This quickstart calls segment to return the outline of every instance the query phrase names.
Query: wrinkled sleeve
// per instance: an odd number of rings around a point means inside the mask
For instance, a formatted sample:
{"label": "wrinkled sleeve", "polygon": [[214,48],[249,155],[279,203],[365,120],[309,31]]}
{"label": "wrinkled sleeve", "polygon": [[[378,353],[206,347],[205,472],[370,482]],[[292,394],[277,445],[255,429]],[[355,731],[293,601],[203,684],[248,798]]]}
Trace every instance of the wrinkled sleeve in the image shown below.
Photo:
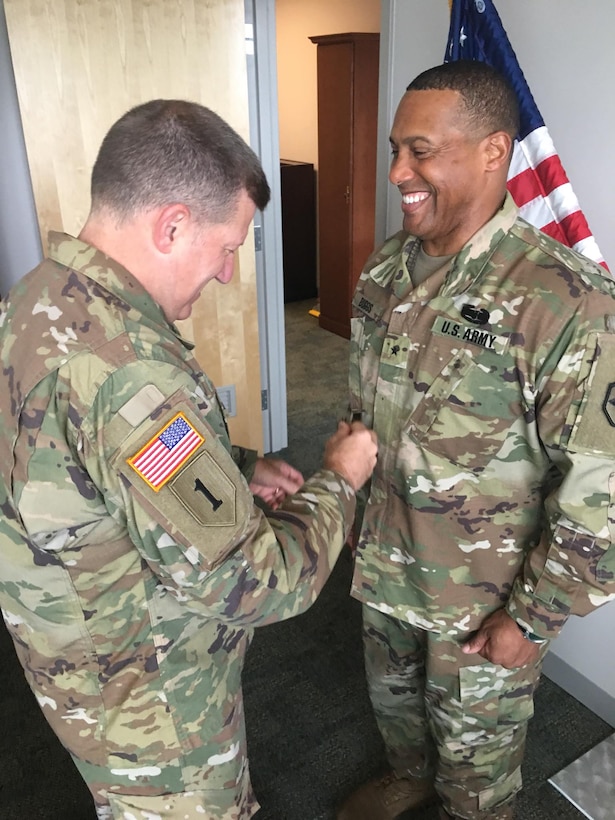
{"label": "wrinkled sleeve", "polygon": [[242,474],[249,484],[252,480],[258,458],[258,453],[254,450],[234,445],[232,447],[232,456],[235,463]]}
{"label": "wrinkled sleeve", "polygon": [[614,512],[615,490],[615,379],[612,374],[612,363],[615,359],[615,333],[588,330],[586,319],[577,323],[564,353],[553,351],[558,358],[557,365],[543,387],[538,407],[538,427],[541,439],[552,464],[552,480],[546,486],[544,527],[538,544],[529,552],[521,575],[516,580],[507,607],[510,614],[534,633],[546,638],[555,638],[570,614],[582,615],[615,598],[615,541]]}
{"label": "wrinkled sleeve", "polygon": [[[168,364],[136,362],[115,372],[101,387],[91,410],[81,426],[81,447],[85,468],[104,498],[104,503],[111,516],[124,527],[151,573],[156,596],[170,595],[188,609],[235,624],[252,626],[288,618],[307,609],[321,590],[345,542],[355,511],[355,492],[342,476],[328,470],[317,471],[294,496],[287,498],[279,510],[265,514],[255,505],[246,480],[235,461],[215,404],[196,394],[188,374]],[[166,398],[154,407],[146,404],[152,383]]]}

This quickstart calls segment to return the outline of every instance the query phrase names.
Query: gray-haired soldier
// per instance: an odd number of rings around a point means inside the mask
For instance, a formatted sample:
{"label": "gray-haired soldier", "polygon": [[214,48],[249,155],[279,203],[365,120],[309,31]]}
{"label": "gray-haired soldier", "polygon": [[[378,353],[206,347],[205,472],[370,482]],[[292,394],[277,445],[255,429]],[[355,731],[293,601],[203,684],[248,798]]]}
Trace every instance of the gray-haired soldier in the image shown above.
{"label": "gray-haired soldier", "polygon": [[358,533],[353,595],[363,602],[365,655],[370,694],[393,771],[359,788],[340,810],[339,820],[391,820],[409,809],[437,801],[441,817],[471,820],[510,820],[521,781],[520,766],[543,655],[571,613],[582,615],[615,597],[615,556],[613,524],[615,429],[613,362],[615,358],[615,283],[598,266],[523,222],[505,187],[518,118],[515,94],[498,73],[482,63],[455,62],[428,70],[412,81],[398,108],[391,133],[392,158],[390,180],[401,192],[404,230],[392,237],[367,263],[354,298],[350,380],[352,406],[379,435],[379,455]]}
{"label": "gray-haired soldier", "polygon": [[[258,808],[249,780],[240,677],[253,627],[296,615],[314,602],[344,544],[355,510],[355,493],[374,469],[375,435],[360,424],[341,425],[325,446],[323,468],[307,481],[291,465],[231,447],[216,392],[172,322],[188,316],[193,303],[208,280],[230,281],[235,250],[243,243],[256,209],[266,206],[270,191],[259,161],[242,139],[216,114],[191,102],[156,100],[129,111],[111,128],[101,147],[92,175],[92,210],[79,238],[52,233],[48,258],[9,293],[0,316],[2,383],[0,398],[0,604],[29,683],[47,720],[68,750],[92,792],[99,817],[132,820],[236,820],[253,817]],[[254,503],[253,492],[271,504],[266,515]]]}

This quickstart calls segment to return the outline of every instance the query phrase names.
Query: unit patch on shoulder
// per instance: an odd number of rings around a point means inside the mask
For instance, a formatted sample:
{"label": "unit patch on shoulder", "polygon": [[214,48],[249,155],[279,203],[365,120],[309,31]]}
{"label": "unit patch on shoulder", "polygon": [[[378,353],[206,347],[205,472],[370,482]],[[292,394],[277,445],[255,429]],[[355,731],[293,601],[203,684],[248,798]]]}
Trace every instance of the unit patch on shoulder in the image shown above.
{"label": "unit patch on shoulder", "polygon": [[204,442],[204,438],[190,423],[182,412],[178,412],[172,419],[133,456],[126,461],[144,481],[154,490],[158,492]]}
{"label": "unit patch on shoulder", "polygon": [[611,427],[615,427],[615,382],[611,382],[607,387],[606,393],[603,404],[603,411]]}
{"label": "unit patch on shoulder", "polygon": [[608,333],[589,334],[583,363],[579,376],[579,384],[582,388],[583,394],[573,424],[569,446],[573,451],[605,454],[611,457],[615,454],[615,382],[613,376],[613,363],[615,355],[615,335]]}

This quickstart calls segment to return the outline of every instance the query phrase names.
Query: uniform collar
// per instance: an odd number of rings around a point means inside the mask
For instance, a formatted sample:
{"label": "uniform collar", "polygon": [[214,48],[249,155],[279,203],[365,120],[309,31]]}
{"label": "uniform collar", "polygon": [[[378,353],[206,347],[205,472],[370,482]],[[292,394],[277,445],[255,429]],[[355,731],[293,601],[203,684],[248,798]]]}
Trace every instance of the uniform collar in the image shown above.
{"label": "uniform collar", "polygon": [[185,347],[192,350],[195,345],[183,338],[174,324],[168,322],[161,307],[153,299],[137,279],[123,266],[93,246],[67,234],[53,231],[48,234],[48,257],[63,267],[69,267],[98,284],[107,291],[154,323],[169,328]]}
{"label": "uniform collar", "polygon": [[[463,292],[479,278],[487,261],[515,223],[519,210],[508,192],[501,207],[494,216],[477,231],[453,259],[441,294]],[[381,287],[390,288],[398,298],[403,298],[412,285],[409,269],[409,265],[418,251],[420,240],[410,234],[401,232],[386,242],[380,253],[387,254],[386,258],[371,269],[368,277]]]}
{"label": "uniform collar", "polygon": [[502,206],[491,219],[476,232],[454,258],[442,294],[463,292],[479,280],[488,262],[499,245],[504,239],[517,220],[518,210],[511,195],[507,192]]}

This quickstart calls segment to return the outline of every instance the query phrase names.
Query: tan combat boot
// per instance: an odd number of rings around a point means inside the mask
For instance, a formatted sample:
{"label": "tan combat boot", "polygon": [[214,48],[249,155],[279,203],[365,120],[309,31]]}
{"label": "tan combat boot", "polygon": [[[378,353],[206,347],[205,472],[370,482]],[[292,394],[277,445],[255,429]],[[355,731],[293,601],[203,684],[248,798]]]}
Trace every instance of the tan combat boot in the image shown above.
{"label": "tan combat boot", "polygon": [[359,788],[347,798],[337,815],[337,820],[394,820],[407,810],[428,805],[436,801],[437,797],[432,779],[404,778],[392,772],[386,775],[370,781]]}

